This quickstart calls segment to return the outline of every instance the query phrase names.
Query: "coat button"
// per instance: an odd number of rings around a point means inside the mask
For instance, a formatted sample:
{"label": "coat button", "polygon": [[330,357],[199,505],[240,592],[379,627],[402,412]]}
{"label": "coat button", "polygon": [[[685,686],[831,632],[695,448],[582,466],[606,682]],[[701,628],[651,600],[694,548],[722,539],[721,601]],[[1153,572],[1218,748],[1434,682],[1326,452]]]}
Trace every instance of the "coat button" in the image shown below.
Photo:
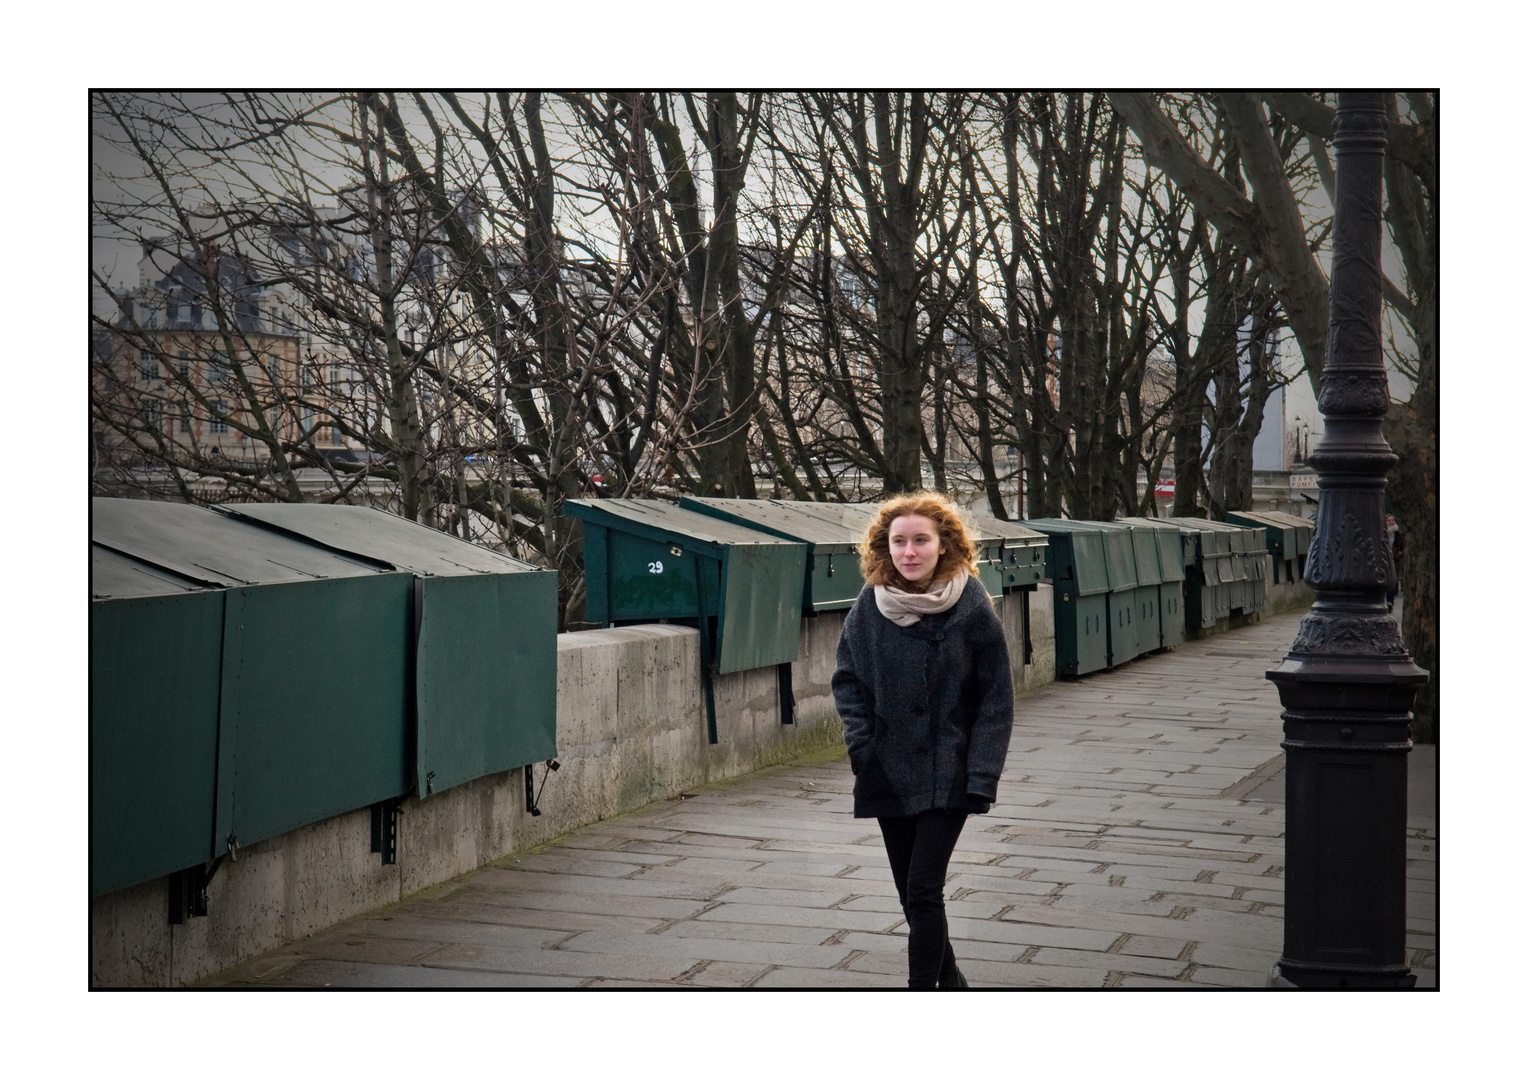
{"label": "coat button", "polygon": [[943,641],[945,638],[945,634],[942,630],[936,633],[935,638],[936,641]]}

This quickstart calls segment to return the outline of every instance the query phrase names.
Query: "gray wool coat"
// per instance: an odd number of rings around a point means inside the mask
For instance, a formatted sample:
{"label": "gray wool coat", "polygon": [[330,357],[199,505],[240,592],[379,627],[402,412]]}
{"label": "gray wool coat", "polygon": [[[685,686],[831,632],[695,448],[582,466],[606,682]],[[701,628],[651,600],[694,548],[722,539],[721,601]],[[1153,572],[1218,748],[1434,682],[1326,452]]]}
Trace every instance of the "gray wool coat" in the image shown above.
{"label": "gray wool coat", "polygon": [[1009,655],[1001,623],[984,588],[973,574],[953,608],[902,628],[880,613],[872,586],[866,585],[847,616],[838,647],[836,668],[831,683],[854,770],[854,817],[908,817],[933,808],[951,808],[983,813],[991,806],[1007,753],[1013,720],[1013,691]]}

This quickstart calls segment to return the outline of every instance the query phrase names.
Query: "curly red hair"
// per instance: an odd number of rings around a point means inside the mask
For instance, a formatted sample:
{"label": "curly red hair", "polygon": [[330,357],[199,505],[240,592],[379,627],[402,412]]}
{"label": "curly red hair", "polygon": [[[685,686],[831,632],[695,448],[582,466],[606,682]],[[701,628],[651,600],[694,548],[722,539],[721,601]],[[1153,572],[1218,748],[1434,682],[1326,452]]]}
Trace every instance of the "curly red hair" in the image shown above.
{"label": "curly red hair", "polygon": [[891,499],[881,504],[874,519],[858,546],[862,576],[868,584],[890,586],[909,591],[919,591],[896,570],[889,548],[889,532],[892,522],[901,516],[917,515],[929,519],[935,526],[944,550],[927,585],[932,586],[951,578],[961,567],[974,576],[977,572],[976,559],[977,547],[955,504],[939,492],[920,491]]}

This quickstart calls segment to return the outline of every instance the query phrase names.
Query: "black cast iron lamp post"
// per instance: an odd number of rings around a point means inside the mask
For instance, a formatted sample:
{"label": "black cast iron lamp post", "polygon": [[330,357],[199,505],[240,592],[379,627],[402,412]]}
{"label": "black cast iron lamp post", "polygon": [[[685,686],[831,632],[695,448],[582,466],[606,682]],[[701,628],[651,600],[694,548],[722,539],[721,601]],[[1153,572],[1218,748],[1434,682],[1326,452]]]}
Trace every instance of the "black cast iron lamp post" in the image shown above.
{"label": "black cast iron lamp post", "polygon": [[1410,987],[1416,981],[1405,961],[1405,833],[1410,711],[1417,688],[1427,677],[1405,651],[1396,621],[1386,612],[1385,595],[1396,579],[1383,522],[1385,474],[1397,461],[1380,431],[1390,398],[1382,351],[1380,266],[1386,114],[1381,93],[1342,93],[1334,122],[1337,177],[1328,348],[1318,407],[1325,418],[1325,434],[1307,460],[1317,470],[1321,509],[1304,576],[1316,597],[1283,664],[1266,674],[1277,685],[1283,707],[1287,788],[1285,936],[1275,981],[1297,987]]}

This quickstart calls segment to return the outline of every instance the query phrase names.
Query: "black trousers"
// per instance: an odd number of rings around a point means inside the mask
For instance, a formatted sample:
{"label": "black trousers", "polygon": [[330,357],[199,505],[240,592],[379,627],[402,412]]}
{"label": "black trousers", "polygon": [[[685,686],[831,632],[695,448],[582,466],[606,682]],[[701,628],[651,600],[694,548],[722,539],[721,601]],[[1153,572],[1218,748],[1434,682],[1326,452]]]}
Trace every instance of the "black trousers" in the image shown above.
{"label": "black trousers", "polygon": [[878,818],[900,901],[909,926],[909,987],[932,987],[953,981],[958,969],[948,938],[943,892],[948,863],[968,814],[963,810],[932,809],[912,817]]}

